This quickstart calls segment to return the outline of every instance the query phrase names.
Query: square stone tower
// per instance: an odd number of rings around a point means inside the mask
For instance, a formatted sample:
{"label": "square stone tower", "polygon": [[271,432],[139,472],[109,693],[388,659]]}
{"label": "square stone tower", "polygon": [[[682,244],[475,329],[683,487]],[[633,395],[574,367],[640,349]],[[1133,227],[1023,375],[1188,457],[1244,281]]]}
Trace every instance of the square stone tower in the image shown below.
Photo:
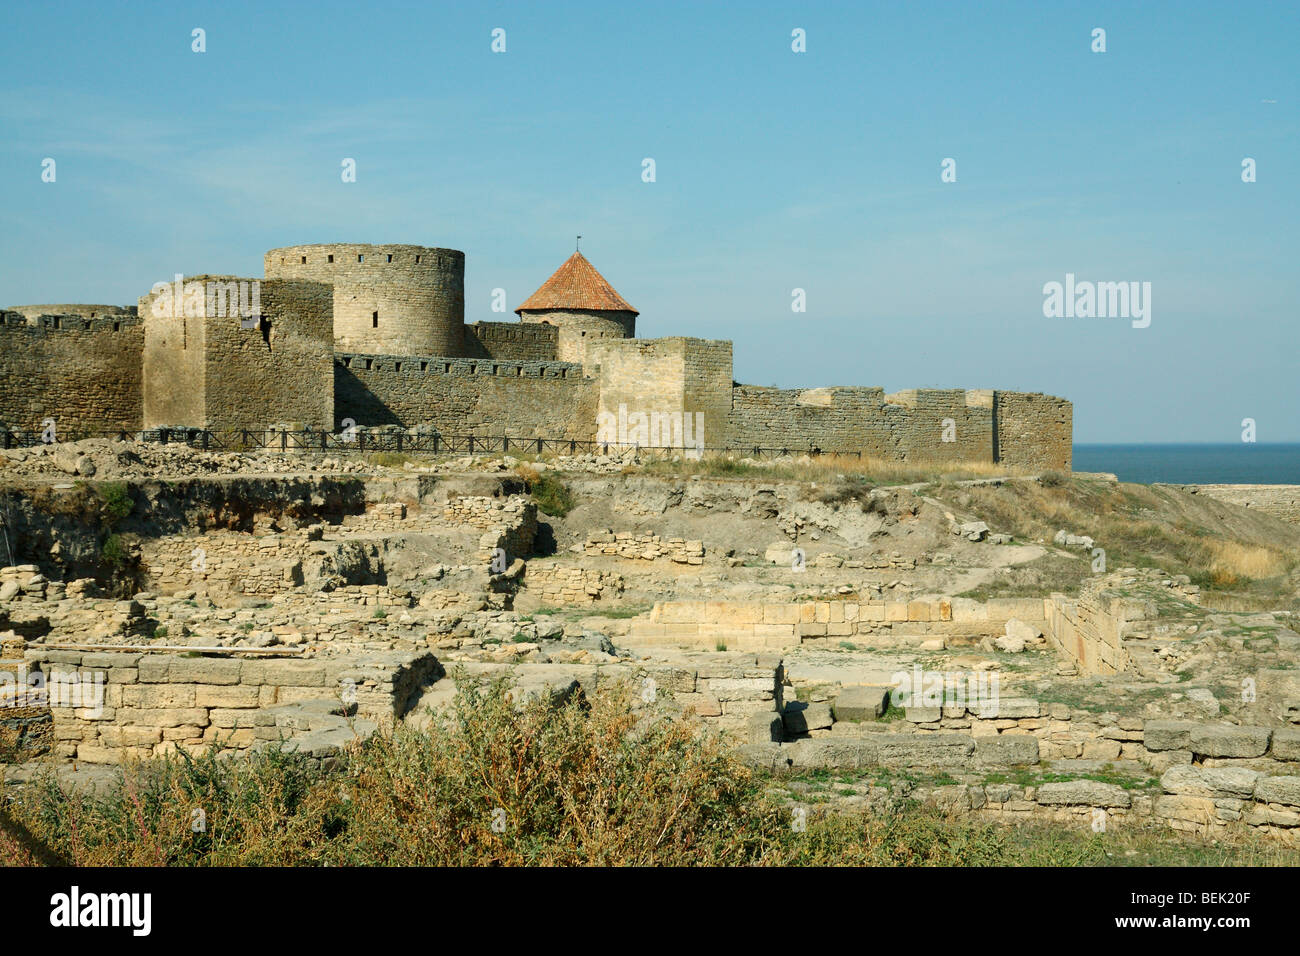
{"label": "square stone tower", "polygon": [[278,423],[294,422],[316,429],[333,428],[333,287],[325,282],[291,279],[255,279],[204,275],[156,285],[139,303],[139,314],[145,325],[143,364],[143,427],[178,425],[224,431],[243,429],[261,430]]}

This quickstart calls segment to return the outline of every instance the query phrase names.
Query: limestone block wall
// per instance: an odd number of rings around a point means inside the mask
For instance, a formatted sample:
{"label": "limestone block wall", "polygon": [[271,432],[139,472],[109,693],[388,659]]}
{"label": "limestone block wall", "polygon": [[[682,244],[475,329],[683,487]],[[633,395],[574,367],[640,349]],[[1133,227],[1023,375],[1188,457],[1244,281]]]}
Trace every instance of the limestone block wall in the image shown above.
{"label": "limestone block wall", "polygon": [[1300,485],[1265,485],[1214,484],[1190,486],[1186,489],[1192,493],[1205,495],[1223,502],[1251,509],[1283,519],[1292,523],[1300,524]]}
{"label": "limestone block wall", "polygon": [[671,413],[684,411],[685,391],[685,345],[688,340],[679,337],[650,340],[604,339],[590,344],[588,350],[588,367],[598,365],[599,394],[597,413],[618,417],[620,406],[625,406],[628,413]]}
{"label": "limestone block wall", "polygon": [[515,322],[479,322],[465,326],[465,357],[544,362],[554,362],[558,360],[558,328],[552,325]]}
{"label": "limestone block wall", "polygon": [[993,392],[989,390],[933,389],[905,390],[885,397],[887,405],[904,408],[907,414],[886,416],[893,429],[889,445],[878,450],[867,446],[870,454],[912,461],[975,462],[991,462],[993,454]]}
{"label": "limestone block wall", "polygon": [[205,349],[207,413],[208,424],[215,429],[260,428],[283,422],[299,423],[320,430],[330,428],[334,422],[333,393],[332,297],[329,287],[320,282],[268,280],[261,285],[263,323],[259,329],[245,329],[235,322],[209,318]]}
{"label": "limestone block wall", "polygon": [[567,363],[467,359],[425,355],[411,356],[344,354],[335,356],[334,377],[335,414],[340,424],[345,417],[361,425],[398,424],[406,427],[428,423],[449,435],[539,436],[591,440],[595,434],[597,382],[583,377],[582,367]]}
{"label": "limestone block wall", "polygon": [[[523,495],[500,498],[473,496],[457,496],[449,499],[443,517],[449,524],[478,528],[484,532],[479,538],[478,559],[490,564],[500,558],[499,552],[504,552],[506,567],[518,559],[531,555],[538,527],[536,505]],[[499,573],[507,568],[498,568]]]}
{"label": "limestone block wall", "polygon": [[[73,314],[39,316],[30,323],[20,312],[0,312],[0,421],[12,428],[38,428],[45,418],[55,419],[56,435],[85,431],[134,430],[140,427],[143,403],[141,358],[144,347],[144,329],[139,319],[125,311],[91,319]],[[98,313],[99,306],[85,307]]]}
{"label": "limestone block wall", "polygon": [[588,350],[591,343],[601,340],[634,338],[636,313],[627,311],[616,311],[571,309],[567,310],[530,310],[520,313],[521,322],[530,325],[542,325],[557,328],[557,358],[561,361],[584,363],[588,361]]}
{"label": "limestone block wall", "polygon": [[51,706],[57,755],[91,763],[119,763],[128,759],[161,756],[179,746],[196,752],[216,743],[220,749],[243,750],[266,738],[257,729],[276,725],[267,708],[307,701],[355,701],[356,715],[384,724],[403,714],[417,686],[437,673],[437,661],[429,654],[393,653],[310,659],[259,659],[243,657],[190,657],[164,652],[127,653],[54,650],[34,645],[26,650],[27,663],[49,675],[56,672],[98,676],[103,682],[103,705],[95,707]]}
{"label": "limestone block wall", "polygon": [[589,569],[530,563],[525,572],[524,585],[529,595],[536,598],[542,606],[584,605],[615,598],[624,590],[625,581],[622,575],[612,572]]}
{"label": "limestone block wall", "polygon": [[1049,470],[1070,471],[1072,464],[1072,403],[1060,398],[1036,393],[996,391],[994,395],[995,441],[993,460],[1011,467],[1029,470]]}
{"label": "limestone block wall", "polygon": [[[788,448],[798,453],[816,447],[828,450],[873,449],[882,457],[897,457],[892,421],[904,416],[900,406],[885,406],[883,389],[871,387],[795,389],[783,389],[737,384],[732,392],[732,406],[726,429],[726,445],[738,448]],[[887,415],[888,408],[897,410],[894,416]]]}
{"label": "limestone block wall", "polygon": [[318,244],[271,249],[264,256],[266,277],[308,279],[332,284],[334,337],[339,350],[408,355],[430,354],[459,356],[464,354],[464,253],[456,250],[408,245]]}
{"label": "limestone block wall", "polygon": [[989,636],[1003,633],[1007,621],[1013,618],[1041,627],[1046,622],[1047,602],[1038,598],[1003,598],[982,603],[964,599],[941,597],[909,600],[770,602],[689,601],[657,602],[646,620],[632,620],[627,637],[636,644],[712,648],[721,643],[729,650],[756,651],[779,651],[808,642],[849,640],[868,636],[872,641],[887,640],[893,633],[930,636]]}
{"label": "limestone block wall", "polygon": [[1154,608],[1145,602],[1130,599],[1107,589],[1107,580],[1098,578],[1086,581],[1081,587],[1078,598],[1054,593],[1049,600],[1048,626],[1044,632],[1050,644],[1060,652],[1075,661],[1083,672],[1091,674],[1115,674],[1130,668],[1130,657],[1123,643],[1135,624],[1155,615]]}
{"label": "limestone block wall", "polygon": [[43,315],[58,316],[76,316],[83,319],[112,318],[127,316],[135,316],[137,312],[136,306],[118,306],[102,304],[41,304],[12,306],[10,310],[22,314],[30,324],[38,324],[37,320]]}
{"label": "limestone block wall", "polygon": [[583,554],[594,557],[609,556],[649,561],[665,557],[676,563],[691,565],[702,565],[705,551],[702,540],[675,538],[664,539],[654,532],[615,532],[609,529],[590,532],[582,546]]}
{"label": "limestone block wall", "polygon": [[[196,276],[183,280],[186,286],[227,287],[232,283],[257,283],[260,313],[254,321],[233,309],[215,308],[204,295],[203,315],[182,315],[168,305],[172,291],[154,290],[140,299],[140,313],[145,316],[146,336],[143,358],[143,426],[184,425],[218,430],[263,429],[278,423],[291,422],[326,430],[334,425],[333,400],[332,290],[327,284],[302,280],[252,279],[224,276]],[[227,310],[227,315],[207,313]]]}
{"label": "limestone block wall", "polygon": [[212,594],[275,594],[303,583],[302,556],[308,540],[305,532],[255,536],[238,533],[211,533],[199,536],[170,536],[141,539],[141,563],[147,587],[152,591],[168,595],[183,590],[202,590]]}

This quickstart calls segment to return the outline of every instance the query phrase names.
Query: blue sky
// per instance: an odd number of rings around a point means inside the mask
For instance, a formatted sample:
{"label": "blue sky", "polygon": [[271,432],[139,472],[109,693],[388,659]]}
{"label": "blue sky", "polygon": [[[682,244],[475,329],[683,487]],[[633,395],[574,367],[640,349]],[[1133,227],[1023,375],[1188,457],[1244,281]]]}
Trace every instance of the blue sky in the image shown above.
{"label": "blue sky", "polygon": [[[260,275],[266,249],[304,242],[410,242],[466,252],[466,321],[514,319],[490,311],[492,288],[505,288],[511,309],[541,284],[583,237],[583,251],[640,314],[637,334],[734,339],[736,379],[765,386],[997,387],[1050,392],[1075,402],[1075,441],[1238,441],[1243,417],[1256,419],[1259,441],[1300,441],[1298,71],[1300,5],[1172,3],[436,3],[27,4],[6,6],[0,50],[0,302],[130,302],[176,272]],[[1044,318],[1042,286],[1069,273],[1084,280],[1152,282],[1151,326],[1136,330],[1127,319]],[[1241,182],[1242,158],[1256,159],[1258,182]],[[940,162],[956,159],[957,182],[940,182]],[[357,182],[340,181],[343,158],[357,160]],[[207,53],[191,52],[193,28],[206,29]],[[491,30],[506,29],[506,53],[491,52]],[[791,312],[792,289],[806,289],[807,312]],[[1107,52],[1091,53],[1093,28],[1105,28]],[[806,30],[807,53],[791,52],[793,28]],[[57,182],[41,182],[43,158],[56,159]],[[657,182],[641,181],[643,158],[655,159]]]}

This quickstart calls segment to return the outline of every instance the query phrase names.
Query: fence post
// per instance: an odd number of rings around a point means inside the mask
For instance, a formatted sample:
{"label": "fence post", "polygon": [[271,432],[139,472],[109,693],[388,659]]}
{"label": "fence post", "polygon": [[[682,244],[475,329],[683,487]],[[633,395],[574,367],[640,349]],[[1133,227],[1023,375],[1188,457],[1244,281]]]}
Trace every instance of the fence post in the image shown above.
{"label": "fence post", "polygon": [[280,444],[282,452],[287,451],[287,431],[281,431],[281,439]]}
{"label": "fence post", "polygon": [[404,436],[400,431],[396,436],[396,450],[400,453],[403,449],[403,442]]}
{"label": "fence post", "polygon": [[327,439],[328,433],[325,429],[320,432],[320,451],[327,451]]}
{"label": "fence post", "polygon": [[508,453],[509,449],[509,441],[508,436],[504,435],[502,436],[503,444],[503,453]]}
{"label": "fence post", "polygon": [[359,432],[357,438],[358,436],[358,449],[360,452],[364,452],[365,440],[365,432]]}
{"label": "fence post", "polygon": [[542,454],[543,450],[543,438],[537,438],[536,442],[538,455]]}
{"label": "fence post", "polygon": [[435,455],[439,453],[440,435],[441,434],[435,433],[433,437],[433,452]]}
{"label": "fence post", "polygon": [[474,436],[470,435],[468,438],[468,452],[473,455],[474,449]]}
{"label": "fence post", "polygon": [[206,451],[209,447],[209,437],[210,433],[206,430],[202,431],[202,449]]}

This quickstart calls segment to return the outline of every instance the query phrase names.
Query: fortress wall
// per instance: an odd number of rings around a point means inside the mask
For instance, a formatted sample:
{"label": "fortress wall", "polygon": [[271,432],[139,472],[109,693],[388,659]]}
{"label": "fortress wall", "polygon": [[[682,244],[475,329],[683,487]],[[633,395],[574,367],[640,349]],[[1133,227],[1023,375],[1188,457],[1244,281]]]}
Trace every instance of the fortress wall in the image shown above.
{"label": "fortress wall", "polygon": [[989,391],[969,391],[958,389],[916,389],[885,396],[886,403],[902,407],[907,414],[893,416],[895,455],[906,461],[993,462],[993,393]]}
{"label": "fortress wall", "polygon": [[132,306],[117,306],[101,304],[41,304],[12,306],[9,310],[20,313],[32,324],[42,315],[63,316],[72,315],[87,319],[104,318],[136,314],[136,308]]}
{"label": "fortress wall", "polygon": [[261,283],[262,321],[257,328],[243,329],[238,318],[208,318],[206,338],[206,415],[209,426],[215,430],[260,429],[286,421],[328,431],[334,424],[333,367],[333,290],[328,284],[312,281],[267,279]]}
{"label": "fortress wall", "polygon": [[201,426],[206,420],[205,320],[200,317],[152,317],[149,312],[154,298],[150,295],[141,299],[142,309],[147,317],[145,324],[145,343],[142,361],[143,391],[144,396],[142,428],[171,425]]}
{"label": "fortress wall", "polygon": [[557,361],[558,328],[554,326],[536,323],[528,324],[517,322],[480,322],[465,326],[464,352],[467,357],[550,362]]}
{"label": "fortress wall", "polygon": [[703,444],[707,447],[721,447],[725,445],[732,408],[733,365],[732,342],[723,340],[711,340],[685,339],[683,411],[703,414]]}
{"label": "fortress wall", "polygon": [[464,354],[464,253],[456,250],[406,245],[316,244],[272,249],[263,258],[267,278],[298,278],[334,284],[334,335],[339,350],[408,355],[431,354],[460,356]]}
{"label": "fortress wall", "polygon": [[48,316],[33,326],[18,312],[4,312],[0,314],[0,420],[11,427],[34,428],[45,418],[55,418],[56,435],[86,431],[139,429],[142,413],[141,360],[144,336],[141,322],[130,313],[89,320],[76,316]]}
{"label": "fortress wall", "polygon": [[1055,470],[1070,471],[1072,466],[1072,403],[1060,398],[1036,393],[996,391],[994,395],[994,413],[996,426],[994,460],[1011,467],[1029,470]]}
{"label": "fortress wall", "polygon": [[[608,338],[597,340],[589,344],[587,368],[597,375],[598,385],[597,413],[619,417],[621,406],[625,406],[627,415],[656,413],[670,414],[684,411],[685,381],[685,338],[672,338],[645,340]],[[660,443],[660,438],[652,437],[647,440],[654,446]],[[673,441],[671,436],[663,442]]]}
{"label": "fortress wall", "polygon": [[1220,501],[1272,515],[1292,523],[1300,524],[1300,485],[1205,484],[1185,487],[1186,491],[1195,494],[1202,494]]}
{"label": "fortress wall", "polygon": [[493,435],[558,437],[588,440],[594,438],[598,384],[594,378],[584,378],[582,367],[568,363],[479,360],[439,356],[412,356],[338,354],[334,364],[335,415],[340,425],[345,417],[360,425],[398,424],[406,427],[431,423],[446,435]]}
{"label": "fortress wall", "polygon": [[806,389],[786,389],[736,384],[732,392],[732,408],[727,427],[727,446],[739,448],[788,448],[794,451],[805,451],[814,446],[828,451],[865,449],[879,457],[898,457],[893,432],[892,416],[884,404],[884,389],[871,387],[841,387]]}
{"label": "fortress wall", "polygon": [[[229,315],[172,316],[174,309],[164,308],[153,291],[140,299],[140,313],[145,316],[146,342],[143,359],[144,427],[183,425],[219,430],[260,429],[287,421],[327,430],[333,426],[333,289],[328,284],[303,280],[251,279],[223,276],[197,276],[184,279],[187,288],[202,282],[205,293],[209,283],[258,283],[260,318],[249,329],[232,302]],[[205,313],[210,303],[203,296]]]}

